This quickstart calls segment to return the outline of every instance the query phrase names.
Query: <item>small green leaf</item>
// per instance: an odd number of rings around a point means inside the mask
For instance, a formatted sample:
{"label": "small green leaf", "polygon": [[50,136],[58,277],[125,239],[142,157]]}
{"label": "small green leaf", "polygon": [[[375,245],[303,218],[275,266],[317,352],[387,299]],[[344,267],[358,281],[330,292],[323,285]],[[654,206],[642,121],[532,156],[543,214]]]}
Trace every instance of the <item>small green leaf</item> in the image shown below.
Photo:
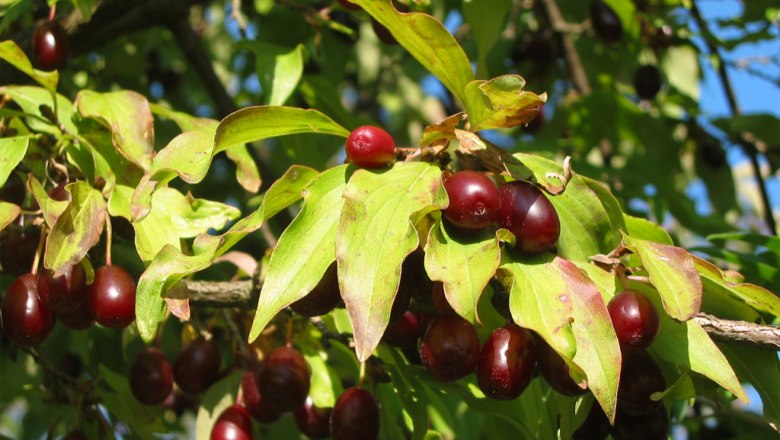
{"label": "small green leaf", "polygon": [[235,163],[237,167],[236,174],[236,178],[241,187],[251,193],[258,193],[262,182],[259,170],[246,145],[236,145],[225,150],[226,155],[231,161]]}
{"label": "small green leaf", "polygon": [[623,213],[627,234],[632,237],[668,245],[675,245],[668,232],[658,225],[645,219],[628,215]]}
{"label": "small green leaf", "polygon": [[58,201],[50,198],[47,192],[34,176],[31,172],[28,176],[27,188],[33,194],[43,214],[45,220],[50,229],[54,227],[58,219],[68,206],[68,201]]}
{"label": "small green leaf", "polygon": [[736,139],[743,133],[749,133],[765,143],[769,145],[780,145],[780,134],[777,129],[780,120],[776,116],[769,114],[747,114],[718,119],[712,121],[716,126],[729,133]]}
{"label": "small green leaf", "polygon": [[236,402],[236,396],[241,385],[242,371],[238,371],[212,385],[208,389],[200,399],[200,404],[197,414],[195,424],[195,432],[197,440],[207,440],[211,438],[211,431],[217,419],[223,411]]}
{"label": "small green leaf", "polygon": [[17,205],[10,203],[0,201],[0,231],[10,224],[18,217],[21,212],[21,208]]}
{"label": "small green leaf", "polygon": [[0,42],[0,58],[6,61],[27,75],[47,89],[52,94],[56,92],[59,76],[57,71],[48,72],[34,69],[31,63],[22,49],[13,41],[9,40]]}
{"label": "small green leaf", "polygon": [[111,131],[113,144],[118,151],[128,160],[139,166],[145,171],[151,169],[154,139],[154,127],[152,114],[148,102],[144,96],[132,91],[125,91],[102,93],[82,89],[77,96],[76,105],[82,116],[98,120]]}
{"label": "small green leaf", "polygon": [[102,194],[83,181],[77,181],[65,187],[71,195],[71,202],[59,217],[46,240],[46,250],[44,256],[44,266],[56,272],[61,272],[80,262],[91,248],[97,244],[102,233],[106,215],[106,205]]}
{"label": "small green leaf", "polygon": [[[572,295],[564,279],[553,263],[553,256],[547,255],[522,261],[504,261],[498,269],[497,276],[510,293],[509,305],[513,320],[518,325],[536,332],[565,359],[572,360],[577,350],[575,336],[571,325],[574,319]],[[578,376],[582,378],[582,371]]]}
{"label": "small green leaf", "polygon": [[343,389],[340,379],[326,361],[330,360],[328,354],[321,346],[318,342],[307,337],[307,340],[300,344],[301,351],[305,359],[311,370],[311,383],[309,391],[309,395],[316,406],[320,408],[332,408],[335,404],[337,397],[342,393]]}
{"label": "small green leaf", "polygon": [[182,132],[193,131],[209,131],[214,132],[219,123],[220,122],[213,119],[196,117],[186,113],[176,111],[162,105],[154,103],[149,103],[150,110],[154,114],[169,119],[177,124],[179,128]]}
{"label": "small green leaf", "polygon": [[737,240],[753,244],[753,245],[766,247],[767,249],[780,256],[780,237],[757,234],[753,233],[739,232],[729,232],[731,233],[714,234],[707,236],[707,240],[715,243],[730,240]]}
{"label": "small green leaf", "polygon": [[775,427],[780,426],[780,381],[780,365],[778,361],[776,352],[757,348],[742,344],[724,343],[719,346],[723,353],[733,366],[741,379],[753,385],[761,398],[764,417],[775,424]]}
{"label": "small green leaf", "polygon": [[278,106],[284,104],[297,86],[303,73],[304,55],[304,47],[301,43],[291,50],[287,48],[263,42],[246,40],[239,43],[237,49],[248,48],[254,51],[257,69],[257,74],[263,93],[265,103],[272,106]]}
{"label": "small green leaf", "polygon": [[696,269],[703,280],[708,281],[724,289],[732,296],[746,303],[756,310],[761,312],[770,314],[776,317],[780,317],[780,297],[765,289],[759,286],[747,283],[742,283],[736,284],[727,281],[723,273],[719,268],[703,259],[691,254]]}
{"label": "small green leaf", "polygon": [[663,75],[671,86],[684,95],[696,101],[699,101],[700,95],[700,81],[699,54],[694,47],[687,45],[670,46],[664,51],[660,66],[663,72]]}
{"label": "small green leaf", "polygon": [[350,132],[325,115],[314,109],[307,110],[291,107],[263,106],[255,106],[241,109],[227,116],[219,125],[215,139],[215,152],[219,152],[234,146],[280,136],[303,133],[315,133],[338,136],[346,138]]}
{"label": "small green leaf", "polygon": [[419,13],[400,13],[393,8],[389,0],[355,0],[364,10],[389,30],[395,39],[419,62],[430,72],[439,79],[450,92],[462,102],[466,102],[465,91],[466,85],[474,79],[471,63],[463,50],[455,39],[440,22],[430,15]]}
{"label": "small green leaf", "polygon": [[446,206],[446,195],[441,180],[441,172],[438,167],[422,162],[401,162],[387,170],[379,171],[358,170],[353,174],[344,191],[344,204],[336,235],[336,251],[340,289],[353,327],[358,360],[365,361],[378,344],[388,324],[391,307],[399,286],[401,265],[405,257],[419,246],[417,233],[411,222],[411,218]]}
{"label": "small green leaf", "polygon": [[443,282],[445,295],[448,302],[459,315],[473,323],[478,323],[477,307],[480,296],[497,269],[501,260],[501,257],[497,234],[486,233],[473,237],[467,237],[463,234],[452,233],[439,218],[430,231],[425,249],[425,268],[431,280]]}
{"label": "small green leaf", "polygon": [[8,178],[15,168],[22,160],[27,152],[31,137],[26,135],[24,136],[17,136],[4,138],[0,138],[0,187],[4,186]]}
{"label": "small green leaf", "polygon": [[624,245],[633,252],[638,255],[647,271],[651,281],[660,294],[664,309],[669,316],[680,321],[687,321],[698,313],[701,305],[702,285],[691,255],[683,249],[668,245],[626,236],[624,236]]}
{"label": "small green leaf", "polygon": [[[55,136],[61,136],[63,132],[52,122],[47,120],[41,113],[40,106],[45,104],[54,110],[52,92],[43,88],[32,86],[7,86],[5,87],[0,87],[0,95],[6,95],[17,104],[26,114],[39,116],[26,118],[26,121],[32,131],[45,133]],[[56,94],[57,99],[56,112],[58,121],[62,124],[69,133],[77,133],[78,131],[72,120],[74,110],[72,102],[62,95]]]}
{"label": "small green leaf", "polygon": [[465,87],[465,104],[472,130],[475,131],[487,129],[508,128],[527,123],[536,118],[539,110],[546,100],[546,94],[538,95],[532,92],[522,90],[525,85],[525,80],[517,74],[500,76],[487,81],[483,80],[472,81]]}
{"label": "small green leaf", "polygon": [[478,76],[484,77],[488,75],[486,64],[488,55],[501,35],[507,20],[510,15],[510,11],[512,4],[512,0],[493,0],[487,8],[482,2],[474,0],[463,2],[463,12],[465,20],[470,24],[470,34],[472,35],[477,47],[478,57]]}
{"label": "small green leaf", "polygon": [[336,229],[343,205],[342,195],[351,170],[346,164],[323,172],[307,186],[303,193],[304,203],[301,211],[279,238],[277,245],[271,256],[269,265],[261,291],[249,337],[250,341],[256,339],[269,322],[280,310],[308,294],[318,283],[329,266],[335,259]]}

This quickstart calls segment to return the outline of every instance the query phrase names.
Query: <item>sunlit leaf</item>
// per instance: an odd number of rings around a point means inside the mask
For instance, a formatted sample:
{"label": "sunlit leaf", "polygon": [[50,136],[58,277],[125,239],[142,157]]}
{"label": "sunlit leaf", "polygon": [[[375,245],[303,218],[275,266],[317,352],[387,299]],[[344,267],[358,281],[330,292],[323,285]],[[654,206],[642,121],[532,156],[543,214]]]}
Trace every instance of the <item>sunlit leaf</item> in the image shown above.
{"label": "sunlit leaf", "polygon": [[762,287],[747,283],[732,283],[726,280],[724,274],[718,267],[695,255],[691,255],[696,269],[703,280],[709,281],[724,289],[731,295],[749,305],[756,310],[773,315],[780,318],[780,297],[767,290]]}
{"label": "sunlit leaf", "polygon": [[0,201],[0,231],[10,224],[18,217],[21,212],[21,208],[17,205],[10,203]]}
{"label": "sunlit leaf", "polygon": [[22,49],[14,41],[8,40],[0,42],[0,59],[4,60],[20,70],[47,89],[50,93],[55,93],[59,78],[59,73],[55,71],[48,72],[34,69],[30,61]]}
{"label": "sunlit leaf", "polygon": [[58,201],[51,198],[38,180],[31,174],[28,175],[27,188],[33,194],[43,214],[45,220],[49,228],[53,228],[59,218],[68,206],[68,201]]}
{"label": "sunlit leaf", "polygon": [[29,136],[15,136],[13,137],[0,138],[0,188],[4,185],[16,166],[22,161],[27,151],[31,137]]}
{"label": "sunlit leaf", "polygon": [[523,90],[526,81],[518,75],[504,75],[487,81],[483,80],[476,80],[467,85],[465,91],[465,104],[472,130],[476,131],[485,129],[508,128],[527,123],[535,119],[541,107],[547,99],[546,94],[538,95],[532,92]]}

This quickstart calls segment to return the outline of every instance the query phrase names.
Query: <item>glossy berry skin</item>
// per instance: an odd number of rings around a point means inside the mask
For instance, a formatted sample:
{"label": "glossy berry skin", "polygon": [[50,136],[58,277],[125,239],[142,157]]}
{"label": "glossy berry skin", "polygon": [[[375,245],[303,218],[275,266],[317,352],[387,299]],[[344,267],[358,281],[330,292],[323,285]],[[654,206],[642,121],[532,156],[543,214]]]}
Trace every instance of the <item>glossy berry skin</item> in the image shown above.
{"label": "glossy berry skin", "polygon": [[664,377],[658,365],[650,355],[643,351],[624,352],[618,391],[617,409],[626,414],[638,416],[651,414],[662,405],[662,401],[653,401],[650,396],[656,392],[661,392],[665,390],[666,384]]}
{"label": "glossy berry skin", "polygon": [[361,126],[351,132],[346,142],[346,153],[348,161],[362,168],[378,168],[387,166],[394,159],[395,143],[391,135],[383,129],[375,126]]}
{"label": "glossy berry skin", "polygon": [[304,297],[298,300],[290,305],[293,311],[303,316],[311,317],[324,315],[334,309],[341,302],[341,296],[338,283],[337,270],[337,266],[334,261],[327,269],[319,283]]}
{"label": "glossy berry skin", "polygon": [[221,413],[212,429],[210,439],[213,440],[253,440],[253,434],[251,420],[249,415],[245,407],[238,404],[234,404],[226,409]]}
{"label": "glossy berry skin", "polygon": [[458,315],[453,314],[436,317],[431,320],[420,344],[420,356],[423,364],[435,379],[442,381],[453,381],[464,377],[471,373],[476,368],[479,357],[480,349],[479,339],[476,330],[473,325]]}
{"label": "glossy berry skin", "polygon": [[185,393],[194,396],[206,390],[217,378],[219,371],[221,359],[217,344],[212,340],[207,340],[201,337],[192,342],[178,355],[173,368],[174,379],[179,388]]}
{"label": "glossy berry skin", "polygon": [[591,2],[590,11],[590,16],[592,25],[594,30],[598,36],[607,42],[614,42],[620,39],[623,34],[623,28],[619,18],[612,8],[606,4],[603,0],[595,0]]}
{"label": "glossy berry skin", "polygon": [[311,438],[326,438],[330,436],[330,421],[332,412],[332,408],[320,408],[315,405],[309,396],[305,403],[293,412],[293,416],[297,426],[302,433]]}
{"label": "glossy berry skin", "polygon": [[339,396],[332,410],[330,421],[331,434],[334,440],[370,440],[378,438],[380,423],[379,407],[375,399],[369,392],[359,388],[354,387],[346,390]]}
{"label": "glossy berry skin", "polygon": [[383,341],[390,345],[398,347],[410,347],[415,346],[424,329],[423,326],[423,321],[420,315],[411,311],[406,311],[400,319],[394,323],[388,326],[382,338]]}
{"label": "glossy berry skin", "polygon": [[445,219],[451,224],[463,230],[479,230],[487,228],[495,222],[498,214],[499,206],[499,196],[498,189],[490,178],[480,173],[464,169],[453,174],[444,180],[444,186],[449,199],[449,205],[442,212]]}
{"label": "glossy berry skin", "polygon": [[139,402],[148,405],[157,405],[163,403],[170,394],[173,388],[173,376],[172,369],[169,362],[163,353],[158,349],[154,347],[149,347],[138,353],[130,368],[128,376],[130,388],[133,395]]}
{"label": "glossy berry skin", "polygon": [[54,327],[55,319],[54,313],[43,305],[40,301],[37,294],[37,280],[35,275],[25,274],[15,280],[8,289],[3,300],[2,313],[3,329],[10,338],[21,346],[35,346],[44,341]]}
{"label": "glossy berry skin", "polygon": [[242,389],[244,397],[244,405],[247,409],[250,415],[256,420],[261,423],[271,423],[275,421],[280,417],[280,413],[274,410],[267,400],[263,399],[260,393],[258,379],[259,369],[248,369],[244,371],[242,379]]}
{"label": "glossy berry skin", "polygon": [[135,320],[135,309],[136,287],[132,277],[121,267],[114,265],[99,267],[95,272],[94,282],[88,288],[88,298],[90,309],[96,322],[106,327],[113,328],[125,328]]}
{"label": "glossy berry skin", "polygon": [[61,323],[67,328],[73,330],[83,330],[88,328],[95,322],[91,312],[89,302],[85,299],[74,311],[57,315]]}
{"label": "glossy berry skin", "polygon": [[631,290],[624,290],[612,298],[607,305],[608,311],[620,345],[623,350],[641,350],[646,348],[654,341],[660,326],[658,313],[654,305],[643,293]]}
{"label": "glossy berry skin", "polygon": [[540,337],[536,337],[535,340],[537,344],[537,360],[538,370],[545,380],[553,389],[562,394],[568,396],[576,396],[586,393],[587,389],[581,389],[571,377],[569,371],[569,366],[559,354]]}
{"label": "glossy berry skin", "polygon": [[259,376],[259,385],[260,393],[274,408],[278,412],[292,412],[305,402],[309,392],[310,384],[310,372],[308,364],[300,352],[290,347],[278,347],[270,352],[265,360]]}
{"label": "glossy berry skin", "polygon": [[618,411],[615,420],[615,424],[610,431],[614,440],[664,440],[668,438],[669,426],[669,417],[664,407],[660,407],[651,414],[640,416],[633,416]]}
{"label": "glossy berry skin", "polygon": [[662,81],[660,73],[656,66],[648,65],[641,65],[636,71],[634,75],[633,82],[634,87],[638,96],[643,99],[648,100],[653,100],[660,90]]}
{"label": "glossy berry skin", "polygon": [[11,228],[10,226],[3,231],[0,240],[0,264],[2,267],[2,271],[8,274],[19,276],[30,272],[40,237],[40,228],[21,229]]}
{"label": "glossy berry skin", "polygon": [[478,385],[486,396],[494,399],[509,400],[518,397],[531,381],[536,365],[536,350],[534,338],[531,332],[514,324],[509,324],[493,331],[484,344],[481,350],[476,372]]}
{"label": "glossy berry skin", "polygon": [[38,276],[38,294],[42,303],[57,314],[61,314],[74,312],[86,299],[87,295],[86,278],[86,273],[82,264],[76,264],[68,271],[56,277],[54,272],[48,269],[44,269]]}
{"label": "glossy berry skin", "polygon": [[598,403],[594,401],[584,422],[573,434],[572,439],[575,440],[600,440],[604,439],[609,435],[611,427],[608,418]]}
{"label": "glossy berry skin", "polygon": [[33,36],[33,50],[38,67],[44,70],[54,70],[63,68],[66,64],[69,56],[69,45],[68,38],[65,32],[59,24],[50,22],[46,22],[37,27]]}
{"label": "glossy berry skin", "polygon": [[554,247],[560,234],[560,222],[556,211],[552,204],[537,186],[525,181],[513,181],[502,185],[499,191],[500,206],[498,219],[500,227],[504,228],[512,232],[516,239],[515,249],[527,254],[537,254],[547,251]]}

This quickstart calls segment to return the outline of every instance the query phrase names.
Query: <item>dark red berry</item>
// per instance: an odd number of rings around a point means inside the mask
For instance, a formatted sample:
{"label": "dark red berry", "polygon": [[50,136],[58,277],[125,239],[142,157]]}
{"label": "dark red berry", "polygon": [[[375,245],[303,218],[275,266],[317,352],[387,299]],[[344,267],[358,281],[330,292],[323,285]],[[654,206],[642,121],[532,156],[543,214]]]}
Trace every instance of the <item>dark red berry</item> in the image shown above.
{"label": "dark red berry", "polygon": [[243,405],[235,404],[226,409],[221,413],[212,429],[210,439],[213,440],[249,440],[253,439],[253,434],[251,420],[249,415]]}
{"label": "dark red berry", "polygon": [[525,131],[529,133],[535,133],[539,131],[544,125],[545,121],[545,115],[543,110],[543,106],[540,106],[536,117],[526,124]]}
{"label": "dark red berry", "polygon": [[135,310],[136,288],[135,284],[129,273],[119,266],[109,265],[98,268],[95,272],[94,282],[89,286],[88,297],[91,312],[96,322],[106,327],[115,328],[128,327],[135,319]]}
{"label": "dark red berry", "polygon": [[560,234],[560,222],[556,211],[552,204],[537,186],[525,181],[512,181],[501,186],[499,190],[500,199],[499,218],[499,225],[513,233],[516,239],[515,249],[530,254],[536,254],[544,252],[553,248]]}
{"label": "dark red berry", "polygon": [[37,66],[44,70],[53,70],[63,68],[67,62],[69,55],[69,45],[68,38],[65,32],[59,24],[51,22],[45,22],[37,27],[33,36],[33,51],[37,62]]}
{"label": "dark red berry", "polygon": [[55,314],[43,305],[38,298],[36,276],[32,274],[25,274],[15,280],[9,287],[3,300],[2,311],[3,328],[8,336],[17,343],[24,346],[35,346],[44,341],[53,328],[55,321]]}
{"label": "dark red berry", "polygon": [[610,42],[616,41],[622,37],[623,33],[623,27],[618,16],[611,7],[606,4],[603,0],[595,0],[591,2],[590,11],[590,16],[592,25],[597,35],[605,41]]}
{"label": "dark red berry", "polygon": [[377,168],[386,166],[394,159],[395,143],[391,135],[383,129],[375,126],[361,126],[351,132],[346,142],[346,153],[348,161],[362,168]]}
{"label": "dark red berry", "polygon": [[30,272],[31,270],[40,237],[40,228],[17,228],[8,226],[2,233],[0,240],[0,262],[3,272],[17,276]]}
{"label": "dark red berry", "polygon": [[435,379],[442,381],[453,381],[464,377],[471,373],[476,367],[479,357],[480,348],[478,335],[473,325],[458,315],[453,314],[435,317],[431,320],[421,342],[420,349],[420,356],[423,363]]}
{"label": "dark red berry", "polygon": [[44,269],[38,276],[38,294],[41,302],[51,310],[58,314],[72,313],[87,299],[86,273],[82,264],[76,264],[69,270],[59,276],[55,276],[54,272],[48,269]]}
{"label": "dark red berry", "polygon": [[573,433],[572,440],[600,440],[604,439],[609,435],[611,427],[607,416],[597,402],[593,402],[588,414],[582,425]]}
{"label": "dark red berry", "polygon": [[615,424],[611,430],[612,437],[616,440],[664,440],[668,438],[669,430],[669,417],[664,407],[660,407],[649,415],[635,416],[629,415],[618,411],[615,420]]}
{"label": "dark red berry", "polygon": [[634,87],[638,96],[643,99],[648,100],[653,100],[659,91],[660,92],[662,79],[659,70],[654,65],[641,65],[636,71],[634,75],[633,82]]}
{"label": "dark red berry", "polygon": [[330,423],[332,408],[321,408],[314,405],[312,398],[308,397],[305,403],[292,413],[300,432],[311,438],[326,438],[330,436]]}
{"label": "dark red berry", "polygon": [[493,331],[484,344],[481,350],[476,372],[478,385],[486,396],[495,399],[507,400],[517,398],[529,384],[532,378],[536,364],[536,351],[534,339],[531,332],[514,324],[509,324]]}
{"label": "dark red berry", "polygon": [[491,179],[483,174],[474,171],[464,170],[450,175],[443,183],[449,199],[449,206],[443,210],[443,216],[448,222],[461,229],[470,230],[477,230],[484,229],[492,225],[496,220],[499,208],[499,194],[498,189]]}
{"label": "dark red berry", "polygon": [[410,311],[406,311],[402,317],[394,323],[388,326],[382,338],[383,341],[391,345],[399,347],[408,347],[416,345],[417,341],[421,335],[424,329],[422,325],[422,320],[418,313]]}
{"label": "dark red berry", "polygon": [[645,415],[650,414],[656,410],[662,405],[662,401],[655,401],[650,398],[653,393],[665,391],[666,386],[665,379],[658,365],[650,355],[643,351],[624,352],[618,391],[617,409],[629,415]]}
{"label": "dark red berry", "polygon": [[212,340],[207,340],[201,337],[189,344],[178,356],[174,364],[173,371],[175,382],[182,391],[190,395],[196,395],[206,390],[217,378],[219,371],[221,359],[217,344]]}
{"label": "dark red berry", "polygon": [[331,434],[334,440],[370,440],[378,438],[380,423],[379,407],[375,399],[369,392],[362,389],[353,387],[346,390],[340,395],[332,410],[330,422]]}
{"label": "dark red berry", "polygon": [[247,409],[250,415],[256,420],[261,423],[271,423],[279,419],[280,415],[269,403],[269,402],[261,397],[258,381],[259,368],[255,369],[248,369],[244,371],[242,382],[242,389],[244,397],[244,405]]}
{"label": "dark red berry", "polygon": [[331,311],[338,305],[341,300],[341,296],[338,283],[337,270],[336,262],[333,262],[328,268],[319,282],[312,291],[302,298],[291,304],[290,307],[297,313],[307,317],[321,316]]}
{"label": "dark red berry", "polygon": [[67,181],[63,181],[56,186],[48,190],[48,196],[52,199],[58,201],[69,201],[69,194],[65,187],[68,183]]}
{"label": "dark red berry", "polygon": [[26,189],[23,181],[16,176],[14,172],[8,176],[8,177],[5,183],[0,188],[0,200],[21,206],[24,202],[26,193]]}
{"label": "dark red berry", "polygon": [[75,311],[58,315],[60,322],[67,328],[74,330],[83,330],[88,328],[95,322],[90,309],[89,301],[85,300],[79,305]]}
{"label": "dark red berry", "polygon": [[640,350],[649,346],[654,340],[659,330],[659,316],[653,303],[642,293],[631,290],[624,290],[610,300],[607,307],[621,348],[625,350]]}
{"label": "dark red berry", "polygon": [[270,352],[265,360],[259,376],[259,383],[260,393],[274,408],[278,412],[286,412],[293,411],[305,402],[309,392],[310,384],[310,372],[308,364],[300,352],[290,347],[278,347]]}
{"label": "dark red berry", "polygon": [[431,292],[432,302],[435,308],[443,315],[456,314],[454,310],[447,300],[444,288],[444,283],[437,281],[432,283],[432,290]]}
{"label": "dark red berry", "polygon": [[164,354],[158,349],[154,347],[149,347],[138,353],[132,365],[128,375],[130,388],[133,395],[140,402],[147,405],[157,405],[162,403],[171,393],[173,386],[173,374],[170,364]]}
{"label": "dark red berry", "polygon": [[427,304],[431,304],[432,281],[429,278],[424,266],[425,254],[423,250],[419,247],[407,256],[402,265],[402,269],[399,290],[404,290],[410,292],[411,296],[414,300]]}
{"label": "dark red berry", "polygon": [[537,349],[537,358],[538,370],[550,386],[560,393],[569,396],[574,396],[583,394],[588,390],[579,387],[575,381],[571,378],[569,371],[569,366],[559,354],[540,337],[536,337]]}

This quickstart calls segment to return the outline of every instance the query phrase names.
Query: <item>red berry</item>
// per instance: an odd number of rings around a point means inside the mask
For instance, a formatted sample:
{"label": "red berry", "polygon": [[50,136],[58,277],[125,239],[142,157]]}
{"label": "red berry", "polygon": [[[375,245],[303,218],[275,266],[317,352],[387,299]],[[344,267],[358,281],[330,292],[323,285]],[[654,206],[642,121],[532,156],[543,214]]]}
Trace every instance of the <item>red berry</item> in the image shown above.
{"label": "red berry", "polygon": [[641,98],[647,100],[653,100],[659,91],[660,92],[662,79],[658,68],[652,65],[641,65],[636,71],[634,75],[633,82],[637,95]]}
{"label": "red berry", "polygon": [[244,371],[242,382],[242,389],[244,397],[244,405],[247,409],[250,415],[256,420],[261,423],[271,423],[279,419],[280,413],[274,410],[267,400],[262,398],[259,388],[258,379],[259,369],[248,369]]}
{"label": "red berry", "polygon": [[305,403],[292,413],[300,432],[311,438],[326,438],[330,436],[330,421],[332,412],[332,408],[320,408],[314,405],[312,398],[308,397]]}
{"label": "red berry", "polygon": [[387,327],[383,336],[382,340],[390,345],[401,347],[407,347],[414,346],[421,335],[423,330],[421,317],[416,312],[406,311],[400,319]]}
{"label": "red berry", "polygon": [[556,211],[552,204],[536,186],[526,181],[512,181],[501,186],[499,190],[500,199],[499,220],[500,227],[507,229],[512,232],[516,239],[515,249],[530,254],[538,254],[551,249],[555,244],[560,234],[560,222]]}
{"label": "red berry", "polygon": [[68,271],[58,276],[54,277],[54,272],[48,269],[44,269],[38,276],[38,294],[42,303],[57,314],[64,314],[74,312],[85,301],[87,296],[86,279],[86,273],[82,264],[76,264]]}
{"label": "red berry", "polygon": [[37,27],[33,36],[33,51],[35,55],[38,67],[44,70],[53,70],[63,68],[67,62],[69,54],[69,45],[68,38],[65,32],[59,24],[50,22],[45,22]]}
{"label": "red berry", "polygon": [[624,290],[612,298],[607,306],[616,335],[622,349],[627,350],[640,350],[649,346],[654,340],[659,330],[659,317],[654,305],[644,294],[631,290]]}
{"label": "red berry", "polygon": [[304,403],[308,395],[310,386],[310,372],[308,364],[300,352],[290,347],[278,347],[270,352],[264,362],[259,378],[259,385],[260,393],[273,407],[278,412],[287,412],[295,410]]}
{"label": "red berry", "polygon": [[251,420],[244,405],[234,404],[226,409],[221,413],[212,429],[210,439],[213,440],[249,440],[253,439],[253,434]]}
{"label": "red berry", "polygon": [[393,160],[395,149],[395,142],[389,133],[383,129],[375,126],[361,126],[351,132],[346,142],[346,151],[347,159],[352,163],[363,168],[377,168],[386,166]]}
{"label": "red berry", "polygon": [[353,387],[344,391],[339,397],[331,413],[330,426],[332,435],[334,440],[370,440],[378,438],[380,421],[380,416],[377,402],[369,392],[362,389]]}
{"label": "red berry", "polygon": [[171,393],[173,386],[173,374],[170,364],[164,354],[158,349],[154,347],[149,347],[139,353],[132,364],[128,375],[130,388],[135,398],[140,402],[147,405],[154,405],[161,404]]}
{"label": "red berry", "polygon": [[662,401],[655,401],[651,399],[651,395],[656,392],[662,392],[666,387],[665,379],[658,365],[650,355],[643,351],[624,353],[618,390],[617,409],[626,414],[638,416],[651,414],[662,405]]}
{"label": "red berry", "polygon": [[623,29],[622,24],[619,18],[612,8],[606,4],[603,0],[595,0],[591,3],[590,10],[590,17],[593,28],[598,36],[607,42],[614,42],[621,38],[623,34]]}
{"label": "red berry", "polygon": [[423,363],[435,379],[442,381],[453,381],[465,377],[473,371],[477,365],[480,349],[479,340],[476,330],[473,325],[458,315],[453,314],[433,318],[429,324],[420,346],[420,356]]}
{"label": "red berry", "polygon": [[341,296],[338,283],[337,270],[337,266],[334,261],[328,268],[319,283],[304,297],[291,304],[290,307],[297,313],[307,317],[321,316],[333,310],[341,301]]}
{"label": "red berry", "polygon": [[491,398],[505,400],[513,399],[519,396],[530,383],[536,364],[536,351],[534,339],[531,332],[514,324],[509,324],[493,331],[482,347],[476,372],[478,385],[485,395]]}
{"label": "red berry", "polygon": [[5,273],[18,276],[28,273],[31,270],[40,237],[40,228],[34,228],[22,229],[9,226],[2,233],[0,237],[0,265]]}
{"label": "red berry", "polygon": [[196,395],[207,389],[217,378],[219,371],[221,360],[218,345],[212,340],[207,340],[200,337],[189,344],[178,356],[174,364],[173,371],[175,382],[182,391],[190,395]]}
{"label": "red berry", "polygon": [[562,394],[569,396],[574,396],[583,394],[588,390],[580,388],[572,378],[569,372],[569,366],[559,354],[540,337],[536,339],[538,359],[537,357],[538,370],[550,386],[555,390]]}
{"label": "red berry", "polygon": [[128,327],[135,319],[135,307],[136,287],[132,278],[123,268],[113,265],[107,265],[96,270],[93,283],[89,286],[88,297],[91,312],[96,322],[106,327],[115,328]]}
{"label": "red berry", "polygon": [[57,315],[61,323],[67,328],[74,330],[83,330],[89,328],[94,322],[94,321],[88,300],[84,300],[77,308],[75,311]]}
{"label": "red berry", "polygon": [[44,341],[53,328],[55,321],[55,314],[43,305],[38,298],[36,276],[32,274],[25,274],[15,280],[10,286],[3,300],[2,309],[2,315],[3,327],[8,336],[17,343],[24,346],[35,346]]}
{"label": "red berry", "polygon": [[456,227],[466,230],[477,230],[484,229],[492,225],[497,218],[499,207],[499,192],[492,180],[483,174],[473,171],[466,170],[454,173],[443,182],[449,199],[449,205],[443,212],[444,218]]}

